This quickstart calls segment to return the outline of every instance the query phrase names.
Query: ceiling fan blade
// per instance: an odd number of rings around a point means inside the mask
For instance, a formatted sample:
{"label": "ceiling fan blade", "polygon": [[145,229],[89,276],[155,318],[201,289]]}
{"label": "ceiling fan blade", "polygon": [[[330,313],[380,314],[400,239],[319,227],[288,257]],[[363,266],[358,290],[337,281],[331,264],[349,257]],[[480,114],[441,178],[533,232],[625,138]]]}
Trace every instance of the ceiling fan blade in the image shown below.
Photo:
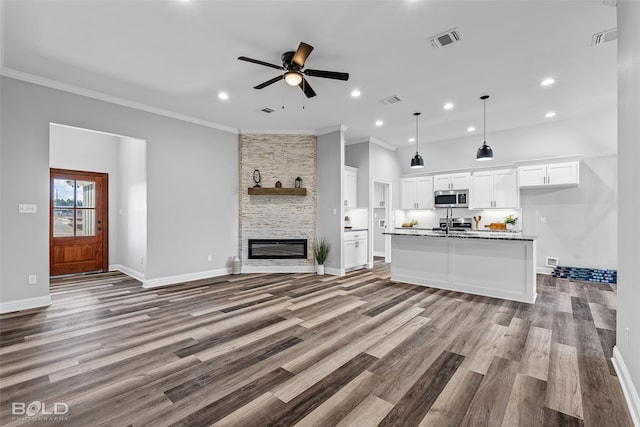
{"label": "ceiling fan blade", "polygon": [[306,80],[307,79],[303,79],[300,83],[299,86],[303,91],[307,97],[308,98],[310,98],[316,96],[315,92],[311,87]]}
{"label": "ceiling fan blade", "polygon": [[275,77],[254,87],[254,89],[261,89],[272,84],[282,80],[283,78],[283,76],[278,76],[276,77]]}
{"label": "ceiling fan blade", "polygon": [[348,81],[349,77],[349,73],[320,70],[306,69],[308,70],[304,70],[304,74],[308,76],[325,78]]}
{"label": "ceiling fan blade", "polygon": [[310,45],[303,42],[300,42],[299,46],[292,59],[292,62],[302,69],[306,60],[309,55],[314,48]]}
{"label": "ceiling fan blade", "polygon": [[239,61],[240,60],[249,62],[265,66],[273,68],[280,70],[284,70],[284,67],[277,65],[258,60],[250,58],[243,56],[238,57]]}

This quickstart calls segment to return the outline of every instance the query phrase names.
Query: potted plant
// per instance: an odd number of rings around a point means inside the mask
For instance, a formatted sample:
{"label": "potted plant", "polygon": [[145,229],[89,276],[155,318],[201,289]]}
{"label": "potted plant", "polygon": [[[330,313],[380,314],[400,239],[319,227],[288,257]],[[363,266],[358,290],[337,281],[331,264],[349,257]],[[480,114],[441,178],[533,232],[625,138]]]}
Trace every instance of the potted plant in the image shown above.
{"label": "potted plant", "polygon": [[505,217],[504,223],[505,223],[508,230],[513,230],[518,220],[519,219],[512,214],[509,214],[509,215]]}
{"label": "potted plant", "polygon": [[317,275],[324,275],[324,264],[328,256],[330,248],[330,244],[323,238],[321,239],[316,239],[314,243],[313,249],[314,257],[317,263]]}

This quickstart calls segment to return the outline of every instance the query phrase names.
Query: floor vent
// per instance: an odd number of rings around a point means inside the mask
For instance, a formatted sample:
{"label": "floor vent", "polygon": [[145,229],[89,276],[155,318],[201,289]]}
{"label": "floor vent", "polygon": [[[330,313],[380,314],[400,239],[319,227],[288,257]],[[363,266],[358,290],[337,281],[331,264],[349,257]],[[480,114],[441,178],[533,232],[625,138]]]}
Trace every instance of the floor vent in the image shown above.
{"label": "floor vent", "polygon": [[608,30],[594,34],[591,41],[591,46],[595,46],[612,41],[617,40],[617,27],[612,29]]}
{"label": "floor vent", "polygon": [[449,30],[432,37],[428,40],[433,48],[441,48],[457,42],[461,40],[461,36],[457,29],[453,29]]}
{"label": "floor vent", "polygon": [[381,102],[387,105],[395,104],[396,103],[402,101],[398,96],[394,95],[387,97],[382,99]]}

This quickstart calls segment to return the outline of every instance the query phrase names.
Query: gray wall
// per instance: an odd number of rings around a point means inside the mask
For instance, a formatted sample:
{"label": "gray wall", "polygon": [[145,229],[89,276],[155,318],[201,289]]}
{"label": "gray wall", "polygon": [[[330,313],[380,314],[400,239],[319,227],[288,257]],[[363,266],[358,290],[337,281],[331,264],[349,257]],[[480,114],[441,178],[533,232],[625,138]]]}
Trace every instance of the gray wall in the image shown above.
{"label": "gray wall", "polygon": [[369,142],[359,143],[345,146],[345,165],[358,168],[357,185],[357,208],[368,208],[370,205],[369,200],[370,188],[369,153]]}
{"label": "gray wall", "polygon": [[[3,303],[31,298],[40,298],[49,294],[48,282],[49,126],[52,122],[143,139],[147,141],[147,182],[148,254],[146,278],[153,279],[228,268],[231,257],[238,253],[238,184],[236,179],[229,181],[229,177],[238,177],[238,135],[16,80],[2,76],[0,81],[2,94],[1,107],[0,177],[1,195],[0,293]],[[17,214],[18,203],[34,203],[39,207],[36,215]],[[27,285],[28,274],[37,274],[38,285]],[[213,262],[207,262],[207,254],[212,254]]]}
{"label": "gray wall", "polygon": [[[640,35],[640,2],[628,0],[620,0],[617,7],[618,33],[618,109],[619,113],[618,170],[620,194],[625,195],[619,199],[618,221],[620,225],[618,233],[618,273],[617,348],[626,364],[629,373],[628,386],[635,389],[636,399],[640,393],[640,311],[637,306],[640,301],[640,288],[638,263],[640,259],[640,232],[637,215],[640,210],[640,146],[639,142],[640,130]],[[640,402],[635,400],[636,421],[640,423]],[[624,227],[625,223],[632,226]]]}
{"label": "gray wall", "polygon": [[330,274],[339,274],[343,268],[342,253],[342,245],[344,209],[343,204],[344,196],[343,191],[344,139],[342,130],[317,136],[317,204],[318,208],[317,229],[317,237],[326,239],[332,247],[325,265]]}

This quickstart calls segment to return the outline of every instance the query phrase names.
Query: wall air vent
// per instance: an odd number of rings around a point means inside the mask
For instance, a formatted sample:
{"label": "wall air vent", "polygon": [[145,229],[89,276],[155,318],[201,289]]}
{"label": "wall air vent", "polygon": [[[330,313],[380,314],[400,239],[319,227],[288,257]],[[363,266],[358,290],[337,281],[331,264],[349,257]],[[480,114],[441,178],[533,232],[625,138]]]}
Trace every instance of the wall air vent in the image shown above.
{"label": "wall air vent", "polygon": [[270,108],[266,107],[259,110],[258,111],[265,114],[270,114],[276,111]]}
{"label": "wall air vent", "polygon": [[387,105],[395,104],[396,103],[402,101],[398,96],[394,95],[381,99],[381,102]]}
{"label": "wall air vent", "polygon": [[459,41],[461,40],[461,36],[458,30],[454,28],[454,29],[449,30],[434,36],[429,39],[430,44],[434,48],[441,48]]}
{"label": "wall air vent", "polygon": [[592,46],[600,45],[601,44],[612,41],[617,40],[617,27],[612,29],[597,33],[592,36],[591,45]]}

